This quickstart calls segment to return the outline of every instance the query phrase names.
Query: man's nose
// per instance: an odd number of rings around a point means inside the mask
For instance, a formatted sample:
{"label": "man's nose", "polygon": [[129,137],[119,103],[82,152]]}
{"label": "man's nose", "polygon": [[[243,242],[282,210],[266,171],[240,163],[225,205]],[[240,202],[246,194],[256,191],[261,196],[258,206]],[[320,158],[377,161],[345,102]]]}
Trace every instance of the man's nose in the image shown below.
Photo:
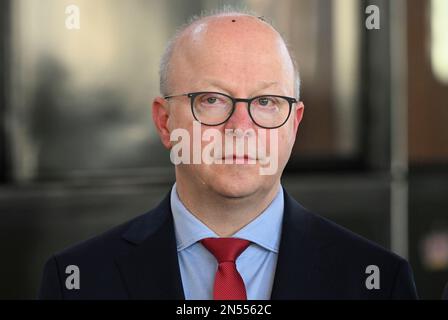
{"label": "man's nose", "polygon": [[236,102],[235,105],[235,109],[232,115],[229,119],[225,124],[225,129],[240,129],[244,130],[249,129],[254,127],[254,124],[249,114],[248,106],[248,102]]}

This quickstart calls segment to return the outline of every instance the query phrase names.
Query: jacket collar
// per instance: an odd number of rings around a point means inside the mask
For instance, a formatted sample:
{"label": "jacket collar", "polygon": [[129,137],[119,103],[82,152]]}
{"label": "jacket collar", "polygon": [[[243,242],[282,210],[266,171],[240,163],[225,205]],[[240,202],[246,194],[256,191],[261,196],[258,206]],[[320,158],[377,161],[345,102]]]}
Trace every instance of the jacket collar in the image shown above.
{"label": "jacket collar", "polygon": [[156,208],[136,219],[125,232],[122,237],[132,247],[127,252],[116,257],[116,262],[123,278],[129,294],[130,299],[171,299],[180,300],[184,299],[184,295],[178,261],[173,221],[171,211],[169,197],[169,193],[159,204]]}
{"label": "jacket collar", "polygon": [[325,254],[326,249],[335,244],[330,234],[325,231],[317,231],[319,218],[303,207],[284,190],[285,198],[285,205],[281,239],[277,264],[271,296],[272,300],[304,299],[317,298],[321,298],[322,294],[318,289],[322,287],[327,287],[328,283],[336,280],[328,276],[334,275],[334,266],[332,262]]}
{"label": "jacket collar", "polygon": [[[116,257],[116,261],[125,283],[131,299],[185,299],[178,261],[174,225],[170,203],[170,192],[165,197],[156,208],[136,219],[125,232],[122,237],[132,246],[127,252]],[[318,278],[319,272],[327,263],[321,259],[320,248],[328,242],[321,238],[317,238],[312,231],[312,215],[284,190],[284,212],[278,260],[274,280],[271,299],[304,299],[312,295],[315,284],[312,280]]]}

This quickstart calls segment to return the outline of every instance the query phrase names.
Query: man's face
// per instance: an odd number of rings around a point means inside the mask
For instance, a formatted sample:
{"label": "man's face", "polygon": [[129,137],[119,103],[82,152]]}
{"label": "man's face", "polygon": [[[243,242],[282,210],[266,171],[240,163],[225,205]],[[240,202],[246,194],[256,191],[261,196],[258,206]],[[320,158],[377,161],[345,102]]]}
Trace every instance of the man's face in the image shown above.
{"label": "man's face", "polygon": [[[180,94],[192,92],[207,91],[220,92],[238,98],[248,98],[261,95],[277,95],[294,97],[294,69],[286,47],[280,37],[271,27],[255,18],[247,16],[219,16],[200,22],[187,29],[178,41],[171,59],[169,82],[170,94]],[[284,125],[277,129],[264,129],[257,126],[249,116],[247,103],[237,103],[234,113],[226,123],[212,127],[201,125],[202,133],[210,128],[217,129],[222,135],[224,149],[226,130],[252,130],[258,138],[261,130],[265,130],[266,141],[257,144],[257,148],[266,148],[267,155],[271,157],[270,161],[277,161],[278,166],[275,173],[267,175],[260,174],[260,158],[253,164],[181,164],[176,166],[176,179],[183,179],[196,190],[205,188],[226,197],[245,197],[262,190],[269,190],[277,183],[288,160],[294,143],[297,129],[303,114],[303,107],[302,103],[293,105],[290,117]],[[168,102],[159,100],[167,109],[166,126],[169,132],[180,127],[188,131],[193,142],[193,118],[188,97],[176,97]],[[278,141],[271,141],[271,130],[277,130]],[[167,138],[162,136],[162,140],[168,148]],[[202,141],[202,149],[211,142]],[[246,142],[245,155],[248,151]],[[270,148],[275,144],[276,148]]]}

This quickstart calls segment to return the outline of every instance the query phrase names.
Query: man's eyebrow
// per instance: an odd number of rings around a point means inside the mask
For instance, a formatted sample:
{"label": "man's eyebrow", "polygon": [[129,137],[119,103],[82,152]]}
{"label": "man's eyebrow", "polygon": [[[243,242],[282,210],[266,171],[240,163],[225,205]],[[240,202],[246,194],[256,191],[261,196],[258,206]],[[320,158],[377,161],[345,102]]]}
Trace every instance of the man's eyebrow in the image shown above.
{"label": "man's eyebrow", "polygon": [[263,90],[276,85],[277,86],[278,86],[278,82],[274,81],[269,82],[267,81],[261,81],[261,86],[253,92],[251,93],[251,97],[252,96],[256,93]]}
{"label": "man's eyebrow", "polygon": [[[230,94],[232,90],[228,87],[228,84],[217,79],[211,79],[205,78],[199,83],[204,83],[223,90],[224,91]],[[259,81],[260,84],[259,87],[254,90],[251,94],[252,95],[260,91],[268,88],[275,85],[279,85],[277,81]]]}

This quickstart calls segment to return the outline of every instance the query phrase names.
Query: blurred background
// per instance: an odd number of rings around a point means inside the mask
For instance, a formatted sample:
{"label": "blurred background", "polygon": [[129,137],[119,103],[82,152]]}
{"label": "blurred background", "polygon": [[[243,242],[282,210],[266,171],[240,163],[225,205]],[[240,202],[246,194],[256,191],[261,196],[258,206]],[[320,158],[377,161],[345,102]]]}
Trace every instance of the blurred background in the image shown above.
{"label": "blurred background", "polygon": [[[0,8],[0,299],[34,299],[36,295],[44,263],[51,254],[139,215],[156,205],[169,190],[174,180],[173,167],[155,132],[151,117],[151,101],[158,93],[158,63],[167,40],[190,16],[227,5],[249,8],[273,23],[288,41],[299,64],[303,83],[302,96],[306,109],[293,154],[282,181],[287,190],[306,207],[409,259],[413,269],[420,298],[439,299],[448,276],[448,1],[444,0],[289,0],[189,1],[123,0],[1,0]],[[379,9],[380,29],[366,29],[366,7],[373,4]],[[73,11],[65,12],[68,5],[79,7],[80,29],[66,28],[66,21]]]}

